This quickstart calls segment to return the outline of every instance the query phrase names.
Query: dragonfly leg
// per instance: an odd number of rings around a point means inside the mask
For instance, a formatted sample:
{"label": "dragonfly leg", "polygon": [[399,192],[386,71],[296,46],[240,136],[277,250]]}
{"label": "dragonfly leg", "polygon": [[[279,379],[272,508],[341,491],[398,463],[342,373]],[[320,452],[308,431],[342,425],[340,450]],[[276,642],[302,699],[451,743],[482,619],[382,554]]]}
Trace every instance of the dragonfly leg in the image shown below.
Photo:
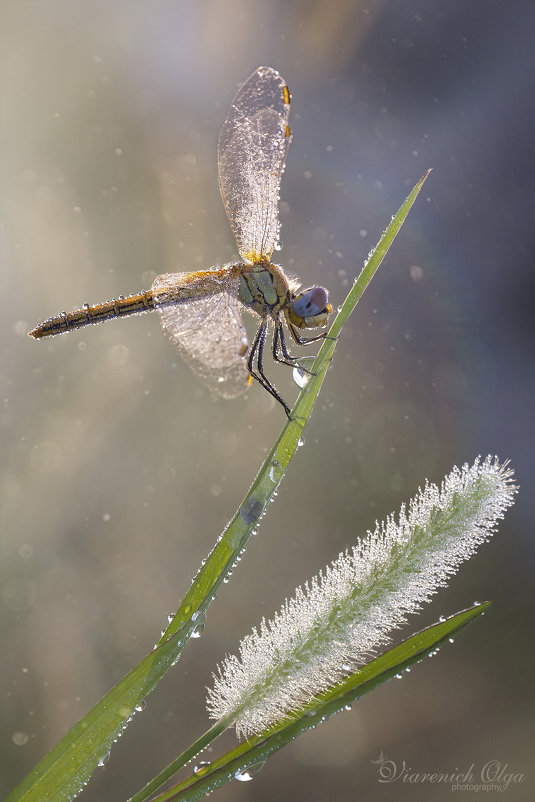
{"label": "dragonfly leg", "polygon": [[326,338],[326,332],[323,332],[313,337],[301,338],[298,334],[296,328],[288,321],[288,327],[293,338],[296,343],[300,345],[307,345],[318,341],[322,339]]}
{"label": "dragonfly leg", "polygon": [[[281,319],[277,323],[273,340],[273,356],[274,360],[282,364],[285,364],[295,368],[296,364],[300,371],[309,375],[315,375],[313,372],[299,364],[299,358],[291,356],[287,349],[283,325]],[[284,358],[279,357],[279,348]]]}
{"label": "dragonfly leg", "polygon": [[[285,340],[284,331],[282,322],[279,318],[275,324],[275,328],[272,348],[272,352],[274,360],[282,364],[285,364],[293,367],[298,360],[298,357],[294,357],[288,352]],[[282,359],[279,354],[279,350],[282,355]]]}
{"label": "dragonfly leg", "polygon": [[287,416],[290,418],[290,409],[272,384],[265,375],[263,369],[263,357],[268,321],[264,317],[253,342],[249,356],[247,365],[250,375],[283,406]]}

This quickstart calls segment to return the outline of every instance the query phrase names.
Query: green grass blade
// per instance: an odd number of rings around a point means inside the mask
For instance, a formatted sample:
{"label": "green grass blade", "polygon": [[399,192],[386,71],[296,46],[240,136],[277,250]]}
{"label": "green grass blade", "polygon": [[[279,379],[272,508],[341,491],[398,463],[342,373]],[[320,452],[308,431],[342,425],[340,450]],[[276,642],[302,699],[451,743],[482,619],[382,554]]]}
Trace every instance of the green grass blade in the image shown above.
{"label": "green grass blade", "polygon": [[424,658],[457,633],[489,607],[491,602],[485,602],[454,615],[417,633],[373,660],[327,691],[317,697],[306,707],[297,711],[274,728],[246,741],[172,788],[154,798],[154,802],[166,802],[176,800],[191,802],[201,798],[235,777],[236,773],[242,773],[250,769],[252,774],[274,753],[308,729],[314,728],[334,714],[352,705],[354,701]]}
{"label": "green grass blade", "polygon": [[392,219],[369,257],[338,312],[311,368],[313,374],[301,392],[291,413],[293,420],[287,424],[277,442],[281,447],[278,451],[286,452],[286,447],[293,447],[295,437],[299,438],[311,412],[335,348],[336,341],[344,324],[362,296],[365,290],[387,253],[431,171],[429,169],[418,182]]}
{"label": "green grass blade", "polygon": [[97,703],[37,765],[8,797],[6,801],[42,802],[42,800],[68,800],[75,796],[98,764],[106,755],[113,743],[132,718],[138,706],[176,659],[175,654],[188,639],[189,634],[186,630],[151,652]]}
{"label": "green grass blade", "polygon": [[329,335],[333,337],[337,337],[343,325],[359,300],[388,251],[405,220],[411,208],[431,171],[430,168],[417,183],[383,233],[379,241],[371,253],[342,306],[332,325]]}
{"label": "green grass blade", "polygon": [[238,510],[199,571],[184,599],[158,643],[159,648],[147,656],[91,709],[37,765],[8,798],[5,802],[40,802],[44,800],[69,800],[78,793],[122,730],[126,727],[136,708],[155,687],[168,669],[177,659],[192,633],[204,620],[205,613],[221,584],[228,575],[249,538],[256,530],[270,500],[274,497],[288,465],[296,449],[322,383],[342,326],[360,298],[402,225],[428,174],[427,172],[414,188],[388,226],[355,283],[334,321],[316,357],[312,370],[314,374],[301,392],[292,411],[292,418],[285,423],[281,433]]}
{"label": "green grass blade", "polygon": [[170,636],[186,623],[193,610],[204,609],[204,600],[217,589],[258,524],[268,504],[276,493],[285,471],[297,447],[319,391],[335,348],[337,338],[343,325],[356,305],[383,259],[405,220],[430,171],[428,171],[419,181],[391,221],[351,289],[320,348],[312,368],[313,375],[300,393],[291,413],[291,419],[286,422],[278,438],[263,464],[240,507],[227,527],[220,540],[203,565],[175,616],[164,633],[161,642]]}

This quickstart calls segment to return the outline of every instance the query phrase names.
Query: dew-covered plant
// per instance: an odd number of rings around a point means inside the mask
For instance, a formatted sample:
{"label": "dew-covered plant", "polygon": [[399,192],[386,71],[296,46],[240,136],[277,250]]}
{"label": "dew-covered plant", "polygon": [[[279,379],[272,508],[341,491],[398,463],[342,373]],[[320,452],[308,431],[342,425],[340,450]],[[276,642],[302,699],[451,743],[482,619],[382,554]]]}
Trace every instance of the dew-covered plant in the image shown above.
{"label": "dew-covered plant", "polygon": [[267,729],[293,710],[304,706],[315,696],[333,685],[358,667],[381,646],[389,641],[391,632],[406,622],[408,615],[417,611],[457,570],[460,564],[474,554],[477,547],[491,536],[505,511],[513,502],[516,489],[512,481],[512,470],[488,457],[462,469],[455,467],[439,487],[428,483],[406,507],[402,506],[398,517],[391,516],[344,553],[286,601],[278,613],[241,641],[238,657],[229,655],[219,667],[207,704],[212,718],[233,718],[238,736],[248,737]]}
{"label": "dew-covered plant", "polygon": [[[495,531],[517,492],[510,467],[489,456],[461,468],[454,467],[439,486],[427,482],[408,505],[376,527],[296,592],[271,619],[242,639],[238,656],[227,656],[214,675],[213,687],[208,692],[207,709],[217,723],[131,801],[140,802],[224,730],[234,725],[238,735],[263,744],[278,735],[281,745],[294,736],[283,733],[299,722],[304,730],[353,702],[357,686],[361,695],[360,668],[379,647],[390,641],[392,632],[404,624],[411,613],[415,613]],[[223,782],[225,765],[206,764],[192,782],[187,781],[161,795],[158,800],[193,798],[203,781],[208,792]],[[254,755],[242,754],[242,764],[235,774],[240,777],[250,766],[257,767],[260,761]],[[437,640],[431,639],[427,652],[436,646]],[[327,710],[331,696],[336,702]]]}
{"label": "dew-covered plant", "polygon": [[[427,483],[409,505],[370,532],[285,602],[278,614],[242,640],[239,656],[227,657],[218,669],[208,696],[208,712],[216,720],[212,727],[136,794],[131,802],[144,801],[224,731],[234,725],[239,736],[249,738],[227,753],[196,769],[190,777],[157,797],[160,802],[169,799],[198,799],[234,777],[247,778],[276,750],[437,648],[487,608],[490,603],[479,604],[427,628],[370,660],[370,656],[390,640],[392,631],[402,625],[492,533],[516,494],[510,469],[493,457],[451,471],[440,487]],[[302,435],[330,363],[340,331],[385,256],[426,179],[427,173],[411,192],[386,229],[347,296],[321,346],[291,414],[236,513],[201,566],[183,600],[153,650],[118,683],[57,744],[11,794],[5,802],[40,802],[44,799],[69,800],[76,796],[157,683],[179,658],[186,642],[204,626],[207,610],[230,573],[277,491]]]}

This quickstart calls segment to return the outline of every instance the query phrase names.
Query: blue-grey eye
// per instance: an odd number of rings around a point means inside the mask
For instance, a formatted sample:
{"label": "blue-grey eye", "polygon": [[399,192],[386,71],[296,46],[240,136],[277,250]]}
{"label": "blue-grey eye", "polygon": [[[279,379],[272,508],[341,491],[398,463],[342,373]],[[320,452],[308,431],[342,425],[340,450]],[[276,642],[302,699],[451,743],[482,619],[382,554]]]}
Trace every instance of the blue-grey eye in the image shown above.
{"label": "blue-grey eye", "polygon": [[328,296],[326,291],[323,287],[317,286],[302,293],[292,304],[292,309],[296,315],[303,318],[313,317],[324,311],[328,302]]}

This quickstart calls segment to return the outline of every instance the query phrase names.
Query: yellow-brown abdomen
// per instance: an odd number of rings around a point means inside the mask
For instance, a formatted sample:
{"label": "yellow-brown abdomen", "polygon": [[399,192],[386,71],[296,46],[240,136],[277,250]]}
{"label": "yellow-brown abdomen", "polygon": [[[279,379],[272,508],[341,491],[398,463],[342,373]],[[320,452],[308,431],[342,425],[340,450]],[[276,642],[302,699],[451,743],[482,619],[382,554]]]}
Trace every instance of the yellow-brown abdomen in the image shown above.
{"label": "yellow-brown abdomen", "polygon": [[151,310],[155,307],[153,292],[149,290],[133,295],[94,305],[85,304],[80,308],[69,313],[64,312],[50,318],[37,326],[29,332],[29,336],[38,339],[44,337],[63,333],[70,330],[101,322],[105,320]]}

